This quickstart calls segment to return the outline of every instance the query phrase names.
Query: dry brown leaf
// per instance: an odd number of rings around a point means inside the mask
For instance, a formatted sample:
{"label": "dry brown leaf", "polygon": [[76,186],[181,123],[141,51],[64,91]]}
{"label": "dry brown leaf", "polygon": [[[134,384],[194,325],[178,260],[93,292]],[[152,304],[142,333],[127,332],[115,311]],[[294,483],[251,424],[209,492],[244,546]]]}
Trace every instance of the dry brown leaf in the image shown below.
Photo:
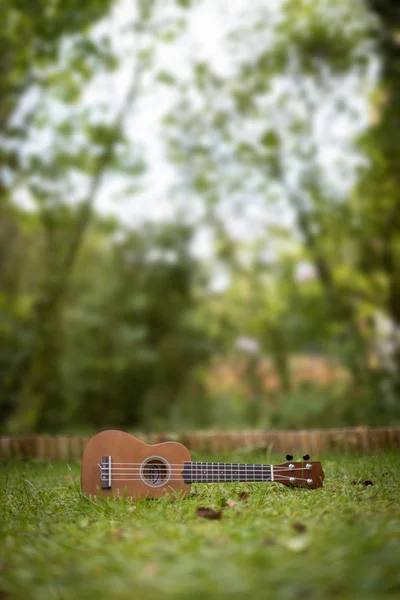
{"label": "dry brown leaf", "polygon": [[238,496],[239,500],[244,503],[247,503],[249,499],[249,493],[244,491],[241,491]]}
{"label": "dry brown leaf", "polygon": [[222,512],[221,510],[217,512],[212,509],[203,507],[199,507],[196,512],[197,516],[201,518],[218,520],[222,518]]}
{"label": "dry brown leaf", "polygon": [[227,538],[218,538],[216,539],[215,539],[214,543],[216,546],[220,546],[225,545],[229,543],[229,539]]}
{"label": "dry brown leaf", "polygon": [[371,486],[374,485],[372,481],[370,480],[366,480],[362,481],[361,480],[357,481],[353,481],[352,484],[355,485]]}
{"label": "dry brown leaf", "polygon": [[293,528],[299,533],[305,533],[307,530],[307,526],[303,523],[298,521],[293,523],[292,524]]}
{"label": "dry brown leaf", "polygon": [[146,577],[152,577],[156,575],[159,571],[159,566],[155,563],[150,562],[143,567],[140,574]]}
{"label": "dry brown leaf", "polygon": [[272,537],[270,536],[266,536],[263,540],[263,545],[268,546],[273,546],[277,545],[277,541]]}
{"label": "dry brown leaf", "polygon": [[124,529],[120,528],[121,529],[115,530],[110,532],[110,537],[111,539],[124,538],[126,537],[126,533]]}

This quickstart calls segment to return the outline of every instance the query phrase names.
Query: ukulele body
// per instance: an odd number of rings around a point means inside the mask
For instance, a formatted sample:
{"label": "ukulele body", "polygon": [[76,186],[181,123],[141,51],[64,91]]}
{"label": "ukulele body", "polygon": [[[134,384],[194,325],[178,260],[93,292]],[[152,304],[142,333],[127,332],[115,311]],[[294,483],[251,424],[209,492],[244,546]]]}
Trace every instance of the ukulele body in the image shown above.
{"label": "ukulele body", "polygon": [[[122,496],[132,497],[136,500],[147,498],[157,498],[177,491],[184,496],[190,489],[190,484],[184,482],[182,474],[184,463],[191,460],[189,450],[181,444],[176,442],[167,442],[153,445],[149,445],[127,433],[115,430],[110,430],[99,433],[90,439],[85,449],[82,460],[82,471],[81,480],[83,492],[87,495],[98,495],[111,496],[115,494]],[[108,479],[111,484],[108,488]]]}

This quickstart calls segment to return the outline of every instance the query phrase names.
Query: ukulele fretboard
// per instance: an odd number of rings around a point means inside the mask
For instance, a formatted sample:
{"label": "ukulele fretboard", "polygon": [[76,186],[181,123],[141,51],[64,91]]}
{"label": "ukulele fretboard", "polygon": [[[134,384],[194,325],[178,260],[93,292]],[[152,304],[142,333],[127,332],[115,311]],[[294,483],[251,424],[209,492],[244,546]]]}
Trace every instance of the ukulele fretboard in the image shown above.
{"label": "ukulele fretboard", "polygon": [[182,473],[185,483],[197,483],[228,482],[241,481],[245,482],[268,481],[273,481],[273,469],[272,465],[260,464],[245,464],[223,463],[186,462]]}

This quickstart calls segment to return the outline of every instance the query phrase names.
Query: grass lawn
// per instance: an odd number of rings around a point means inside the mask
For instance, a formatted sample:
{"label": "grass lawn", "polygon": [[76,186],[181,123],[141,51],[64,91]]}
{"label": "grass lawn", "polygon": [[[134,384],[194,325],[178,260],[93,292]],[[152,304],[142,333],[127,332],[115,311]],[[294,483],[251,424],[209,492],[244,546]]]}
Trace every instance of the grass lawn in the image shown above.
{"label": "grass lawn", "polygon": [[[324,488],[317,490],[289,489],[278,484],[201,484],[192,488],[195,493],[186,499],[132,502],[124,499],[94,503],[80,493],[80,466],[21,461],[0,465],[0,597],[27,600],[77,599],[188,598],[311,599],[325,598],[345,599],[400,597],[400,453],[382,453],[371,457],[331,456],[322,461],[326,475]],[[222,520],[207,520],[196,515],[197,507],[223,508]],[[231,462],[271,462],[262,457],[238,452],[225,458]],[[231,506],[241,490],[249,492],[249,498]],[[196,455],[193,459],[210,461],[214,458]],[[363,486],[364,480],[372,480],[373,486]]]}

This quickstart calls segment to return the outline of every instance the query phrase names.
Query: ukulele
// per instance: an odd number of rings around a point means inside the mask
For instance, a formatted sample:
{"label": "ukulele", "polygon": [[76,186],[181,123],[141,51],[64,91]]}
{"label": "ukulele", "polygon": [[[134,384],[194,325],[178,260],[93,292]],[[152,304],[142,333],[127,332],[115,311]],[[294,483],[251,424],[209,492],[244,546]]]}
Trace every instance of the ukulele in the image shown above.
{"label": "ukulele", "polygon": [[302,462],[291,462],[292,457],[287,455],[288,462],[276,465],[192,462],[189,451],[184,445],[176,442],[168,442],[149,445],[122,431],[111,430],[101,432],[90,439],[83,454],[81,479],[83,492],[87,495],[99,495],[110,496],[114,494],[131,497],[137,499],[162,497],[167,493],[179,492],[183,496],[187,494],[192,483],[259,482],[263,481],[276,482],[287,486],[313,489],[322,487],[324,475],[320,462],[309,462],[306,454]]}

